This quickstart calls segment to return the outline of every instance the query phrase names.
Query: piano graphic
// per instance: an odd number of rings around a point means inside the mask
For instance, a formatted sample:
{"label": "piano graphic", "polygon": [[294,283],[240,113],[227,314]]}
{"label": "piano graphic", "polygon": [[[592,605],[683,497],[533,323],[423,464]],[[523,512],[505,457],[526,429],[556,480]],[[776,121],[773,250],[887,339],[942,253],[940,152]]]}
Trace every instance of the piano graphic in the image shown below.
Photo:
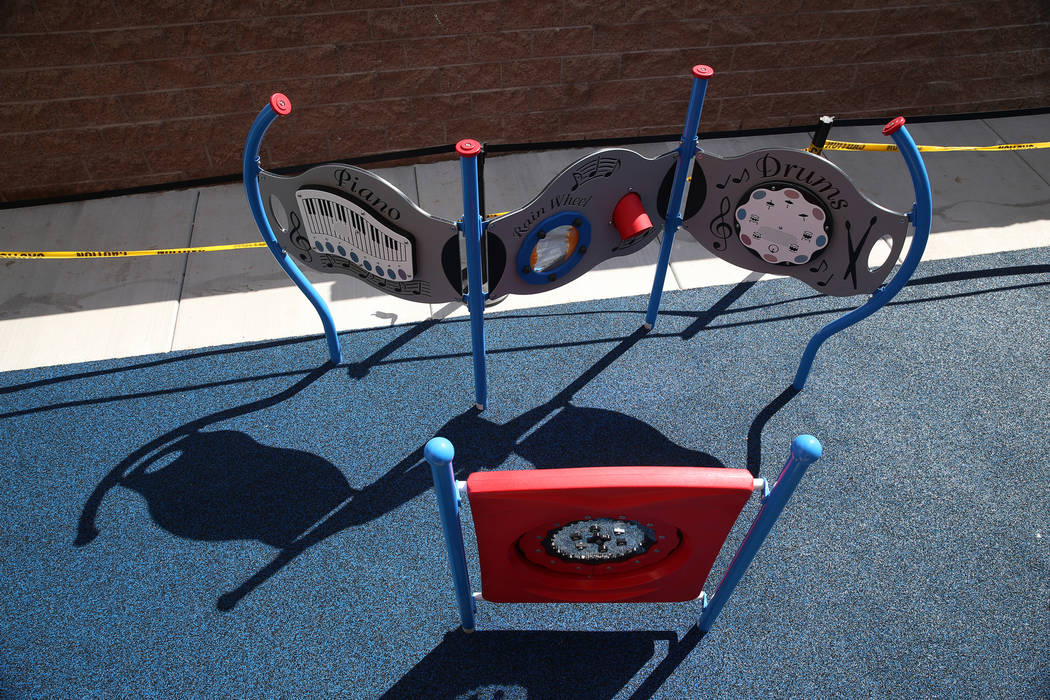
{"label": "piano graphic", "polygon": [[313,249],[319,253],[343,259],[379,278],[396,282],[410,282],[414,277],[412,241],[406,236],[392,230],[368,212],[341,195],[319,189],[301,188],[295,194],[307,237]]}

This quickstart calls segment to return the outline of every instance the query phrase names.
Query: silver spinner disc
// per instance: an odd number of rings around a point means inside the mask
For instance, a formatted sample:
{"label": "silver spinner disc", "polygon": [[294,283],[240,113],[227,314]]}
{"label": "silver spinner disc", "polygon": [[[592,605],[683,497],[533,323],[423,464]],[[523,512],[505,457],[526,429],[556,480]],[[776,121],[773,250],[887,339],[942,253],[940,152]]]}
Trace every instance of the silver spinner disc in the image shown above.
{"label": "silver spinner disc", "polygon": [[597,564],[623,561],[645,553],[657,540],[651,529],[635,521],[609,518],[592,518],[573,522],[549,532],[543,541],[549,554],[566,561]]}

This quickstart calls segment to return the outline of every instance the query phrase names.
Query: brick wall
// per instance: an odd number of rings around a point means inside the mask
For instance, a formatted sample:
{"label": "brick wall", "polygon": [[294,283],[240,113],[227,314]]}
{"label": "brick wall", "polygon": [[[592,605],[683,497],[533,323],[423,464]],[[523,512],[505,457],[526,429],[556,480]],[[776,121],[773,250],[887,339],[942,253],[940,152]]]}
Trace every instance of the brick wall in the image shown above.
{"label": "brick wall", "polygon": [[810,124],[823,113],[845,118],[991,111],[1050,106],[1050,2],[1046,0],[679,0],[527,0],[444,2],[404,0],[86,0],[6,0],[0,12],[0,146],[5,156],[0,175],[0,198],[7,203],[239,173],[242,144],[252,120],[273,91],[284,91],[294,103],[293,115],[279,119],[264,142],[263,165],[275,167],[448,143],[469,136],[494,143],[679,133],[690,89],[689,67],[702,62],[715,67],[700,132]]}

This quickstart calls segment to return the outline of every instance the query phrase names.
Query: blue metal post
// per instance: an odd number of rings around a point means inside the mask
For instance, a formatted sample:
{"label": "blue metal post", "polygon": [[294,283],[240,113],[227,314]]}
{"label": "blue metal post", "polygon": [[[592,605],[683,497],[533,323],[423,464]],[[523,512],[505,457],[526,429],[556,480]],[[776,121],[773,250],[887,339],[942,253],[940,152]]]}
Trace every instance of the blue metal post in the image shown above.
{"label": "blue metal post", "polygon": [[932,194],[929,179],[918,148],[904,125],[904,117],[898,117],[884,127],[883,133],[892,137],[906,162],[916,195],[916,202],[909,217],[915,229],[909,251],[900,268],[888,284],[877,290],[865,304],[830,323],[811,338],[802,356],[793,385],[798,391],[803,389],[817,351],[830,336],[862,320],[884,306],[905,286],[920,262],[928,240],[932,223]]}
{"label": "blue metal post", "polygon": [[315,288],[289,257],[277,240],[266,216],[258,183],[258,175],[261,170],[259,151],[264,134],[278,115],[288,115],[291,110],[291,104],[287,97],[280,93],[276,93],[270,97],[270,103],[262,109],[252,126],[246,142],[243,158],[243,178],[249,205],[256,223],[267,246],[279,264],[312,304],[320,317],[325,333],[331,362],[338,364],[341,360],[341,351],[333,317],[326,303]]}
{"label": "blue metal post", "polygon": [[645,320],[645,327],[650,329],[654,326],[660,303],[674,237],[682,221],[682,204],[685,197],[687,181],[692,170],[693,161],[698,149],[698,131],[708,79],[714,75],[713,70],[705,65],[697,65],[692,68],[693,79],[691,95],[681,142],[678,149],[679,154],[667,211],[659,259],[656,267],[653,288],[651,293]]}
{"label": "blue metal post", "polygon": [[473,597],[466,565],[465,550],[459,514],[459,494],[456,486],[452,462],[454,451],[452,444],[445,438],[436,437],[430,440],[424,448],[424,457],[430,466],[438,502],[440,517],[454,585],[455,595],[464,631],[472,632],[475,626],[474,617],[476,607]]}
{"label": "blue metal post", "polygon": [[464,209],[462,228],[465,238],[468,278],[468,291],[466,301],[470,315],[476,403],[479,409],[484,410],[487,404],[487,380],[485,362],[484,307],[485,297],[483,290],[481,263],[481,247],[482,225],[479,200],[478,165],[477,158],[481,151],[481,145],[476,141],[467,139],[458,142],[456,149],[461,158],[461,169]]}
{"label": "blue metal post", "polygon": [[777,480],[752,524],[739,549],[713,596],[706,603],[698,626],[702,632],[708,631],[738,584],[810,464],[818,460],[822,453],[822,446],[816,438],[810,435],[800,435],[793,441],[789,456]]}

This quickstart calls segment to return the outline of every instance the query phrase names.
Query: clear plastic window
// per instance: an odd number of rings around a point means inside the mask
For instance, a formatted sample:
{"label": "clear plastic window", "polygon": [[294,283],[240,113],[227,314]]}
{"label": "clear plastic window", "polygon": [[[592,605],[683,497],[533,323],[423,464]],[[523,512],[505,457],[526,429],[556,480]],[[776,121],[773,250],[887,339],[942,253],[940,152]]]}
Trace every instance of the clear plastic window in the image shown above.
{"label": "clear plastic window", "polygon": [[554,269],[570,258],[579,243],[579,231],[572,225],[563,225],[549,231],[539,239],[530,256],[530,266],[535,273],[545,273]]}

